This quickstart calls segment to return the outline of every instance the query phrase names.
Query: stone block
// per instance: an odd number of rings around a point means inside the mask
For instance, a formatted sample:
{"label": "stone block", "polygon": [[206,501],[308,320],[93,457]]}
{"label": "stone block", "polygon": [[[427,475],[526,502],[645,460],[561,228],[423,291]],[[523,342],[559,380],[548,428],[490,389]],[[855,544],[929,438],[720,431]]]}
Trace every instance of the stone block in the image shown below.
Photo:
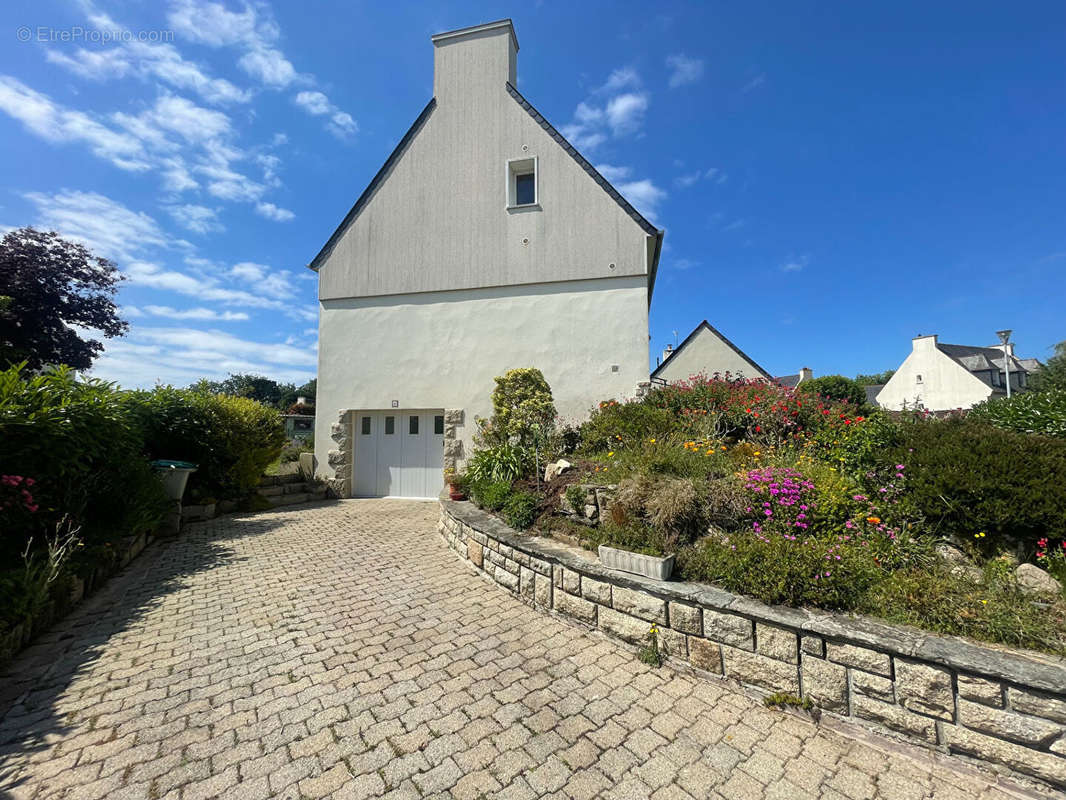
{"label": "stone block", "polygon": [[476,566],[480,568],[483,567],[484,556],[483,547],[481,544],[472,539],[469,539],[467,545],[467,555],[470,561]]}
{"label": "stone block", "polygon": [[562,576],[564,568],[559,565],[554,565],[552,575],[555,588],[562,589]]}
{"label": "stone block", "polygon": [[703,631],[702,620],[702,611],[699,607],[671,601],[669,605],[669,622],[672,629],[701,637]]}
{"label": "stone block", "polygon": [[464,533],[471,537],[483,546],[486,546],[488,542],[488,537],[483,533],[467,526],[463,526]]}
{"label": "stone block", "polygon": [[530,557],[529,567],[539,574],[546,576],[550,578],[552,574],[552,565],[548,562],[534,557]]}
{"label": "stone block", "polygon": [[494,580],[511,591],[517,593],[519,588],[519,579],[517,574],[512,573],[505,569],[497,567],[493,574]]}
{"label": "stone block", "polygon": [[983,704],[959,699],[959,723],[974,730],[1031,747],[1044,748],[1060,737],[1064,732],[1063,726],[1054,722],[1036,717],[995,709]]}
{"label": "stone block", "polygon": [[461,439],[446,439],[444,442],[444,454],[445,456],[458,458],[462,456],[463,450],[463,444]]}
{"label": "stone block", "polygon": [[534,598],[534,585],[536,573],[522,566],[519,575],[519,580],[520,594],[522,598],[529,602],[533,602]]}
{"label": "stone block", "polygon": [[847,713],[848,703],[847,669],[843,666],[819,658],[804,654],[801,666],[803,696],[809,699],[822,709]]}
{"label": "stone block", "polygon": [[723,613],[703,608],[703,622],[704,636],[713,640],[736,647],[753,650],[753,624],[749,619],[735,615]]}
{"label": "stone block", "polygon": [[780,661],[757,653],[728,646],[722,646],[725,674],[742,682],[761,687],[773,692],[786,692],[797,696],[800,690],[797,666]]}
{"label": "stone block", "polygon": [[695,667],[716,674],[722,674],[723,669],[722,662],[721,646],[717,643],[706,639],[691,636],[688,643],[689,653],[689,662]]}
{"label": "stone block", "polygon": [[804,654],[819,658],[825,658],[825,644],[823,638],[816,636],[806,635],[801,637],[801,649]]}
{"label": "stone block", "polygon": [[550,577],[541,574],[537,574],[534,585],[534,600],[537,605],[546,608],[552,608],[552,582]]}
{"label": "stone block", "polygon": [[665,601],[643,592],[622,587],[614,587],[612,600],[614,609],[661,625],[666,625],[666,605]]}
{"label": "stone block", "polygon": [[1056,696],[1040,692],[1032,691],[1011,687],[1008,691],[1008,697],[1010,705],[1014,710],[1041,717],[1062,723],[1066,723],[1066,698]]}
{"label": "stone block", "polygon": [[909,710],[953,721],[955,716],[955,700],[951,674],[948,670],[925,663],[896,658],[895,663],[896,670],[895,681],[897,698],[902,705]]}
{"label": "stone block", "polygon": [[445,409],[444,414],[444,419],[445,425],[463,425],[463,409]]}
{"label": "stone block", "polygon": [[1047,753],[1038,752],[1023,746],[978,733],[956,725],[942,724],[941,729],[944,736],[944,742],[951,750],[973,756],[983,760],[998,762],[1021,772],[1038,777],[1059,787],[1066,787],[1066,759]]}
{"label": "stone block", "polygon": [[895,703],[894,684],[890,679],[864,672],[860,670],[851,669],[851,684],[853,692],[886,702]]}
{"label": "stone block", "polygon": [[853,693],[851,700],[853,714],[859,718],[879,723],[893,730],[917,737],[931,743],[937,743],[936,723],[930,719],[911,712],[895,704],[882,702],[871,697]]}
{"label": "stone block", "polygon": [[517,562],[499,555],[501,561],[500,565],[506,570],[516,576],[519,575],[520,570],[520,566]]}
{"label": "stone block", "polygon": [[595,580],[585,576],[582,581],[582,594],[585,598],[602,605],[611,606],[612,589],[611,584]]}
{"label": "stone block", "polygon": [[513,548],[507,545],[499,544],[499,551],[505,558],[509,559],[513,559]]}
{"label": "stone block", "polygon": [[687,636],[683,634],[668,628],[658,628],[658,638],[660,650],[666,655],[684,660],[688,658]]}
{"label": "stone block", "polygon": [[957,678],[957,690],[960,697],[972,701],[998,708],[1003,708],[1003,692],[1002,685],[998,682],[960,674]]}
{"label": "stone block", "polygon": [[756,622],[756,646],[759,653],[776,659],[794,664],[798,662],[798,645],[796,632],[765,623]]}
{"label": "stone block", "polygon": [[581,595],[581,574],[577,572],[564,567],[562,570],[561,587],[565,592],[576,595]]}
{"label": "stone block", "polygon": [[649,631],[650,625],[647,621],[607,608],[600,608],[598,612],[598,623],[600,628],[610,635],[620,638],[631,643],[638,644],[643,642]]}
{"label": "stone block", "polygon": [[554,607],[556,611],[588,624],[595,625],[597,617],[597,606],[593,603],[562,591],[554,591],[553,596]]}
{"label": "stone block", "polygon": [[826,648],[827,658],[832,661],[869,672],[891,678],[891,665],[889,655],[859,646],[845,644],[827,643]]}

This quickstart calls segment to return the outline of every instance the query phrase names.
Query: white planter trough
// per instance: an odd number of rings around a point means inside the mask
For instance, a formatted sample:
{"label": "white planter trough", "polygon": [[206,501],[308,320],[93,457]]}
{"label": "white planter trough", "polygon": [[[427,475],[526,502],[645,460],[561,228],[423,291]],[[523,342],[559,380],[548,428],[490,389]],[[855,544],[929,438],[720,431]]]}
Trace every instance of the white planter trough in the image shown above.
{"label": "white planter trough", "polygon": [[658,557],[641,554],[600,545],[598,549],[599,560],[605,567],[635,574],[661,581],[668,580],[671,574],[675,558],[673,554],[663,557]]}

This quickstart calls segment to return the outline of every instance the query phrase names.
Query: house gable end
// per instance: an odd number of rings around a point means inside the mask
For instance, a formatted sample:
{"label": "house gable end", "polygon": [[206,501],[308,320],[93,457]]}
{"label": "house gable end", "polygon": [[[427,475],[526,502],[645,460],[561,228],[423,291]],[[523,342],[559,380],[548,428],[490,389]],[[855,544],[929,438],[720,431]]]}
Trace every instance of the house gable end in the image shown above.
{"label": "house gable end", "polygon": [[[757,374],[745,377],[756,377],[771,380],[769,373],[748,356],[731,341],[705,319],[683,340],[670,357],[661,363],[651,374],[652,378],[662,377],[666,373],[673,371],[668,366],[674,367],[688,360],[684,355],[686,351],[691,353],[701,338],[707,336],[712,337],[723,345],[736,357],[743,363],[748,365]],[[694,374],[701,370],[697,369],[689,374]]]}

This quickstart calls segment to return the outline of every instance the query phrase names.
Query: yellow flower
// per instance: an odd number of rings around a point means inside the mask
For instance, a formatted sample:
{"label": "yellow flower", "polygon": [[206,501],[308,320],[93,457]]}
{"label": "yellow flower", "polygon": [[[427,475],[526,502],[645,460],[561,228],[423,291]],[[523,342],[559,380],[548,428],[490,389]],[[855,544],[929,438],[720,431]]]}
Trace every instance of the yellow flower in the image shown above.
{"label": "yellow flower", "polygon": [[988,601],[987,599],[983,599],[981,602],[983,603],[981,604],[987,605]]}
{"label": "yellow flower", "polygon": [[656,441],[656,439],[655,438],[651,438],[649,441],[649,442],[654,444]]}
{"label": "yellow flower", "polygon": [[614,455],[614,451],[609,451],[607,455],[608,457],[612,457]]}
{"label": "yellow flower", "polygon": [[984,532],[980,532],[975,534],[975,538],[985,538],[985,534]]}

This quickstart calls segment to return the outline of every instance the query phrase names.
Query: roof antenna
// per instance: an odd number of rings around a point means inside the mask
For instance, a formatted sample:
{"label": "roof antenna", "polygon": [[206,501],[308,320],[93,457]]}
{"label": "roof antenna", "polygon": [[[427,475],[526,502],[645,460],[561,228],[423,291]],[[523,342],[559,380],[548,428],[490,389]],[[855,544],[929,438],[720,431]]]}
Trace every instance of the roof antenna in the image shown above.
{"label": "roof antenna", "polygon": [[677,329],[672,331],[674,338],[674,340],[675,350],[678,342],[678,333]]}

